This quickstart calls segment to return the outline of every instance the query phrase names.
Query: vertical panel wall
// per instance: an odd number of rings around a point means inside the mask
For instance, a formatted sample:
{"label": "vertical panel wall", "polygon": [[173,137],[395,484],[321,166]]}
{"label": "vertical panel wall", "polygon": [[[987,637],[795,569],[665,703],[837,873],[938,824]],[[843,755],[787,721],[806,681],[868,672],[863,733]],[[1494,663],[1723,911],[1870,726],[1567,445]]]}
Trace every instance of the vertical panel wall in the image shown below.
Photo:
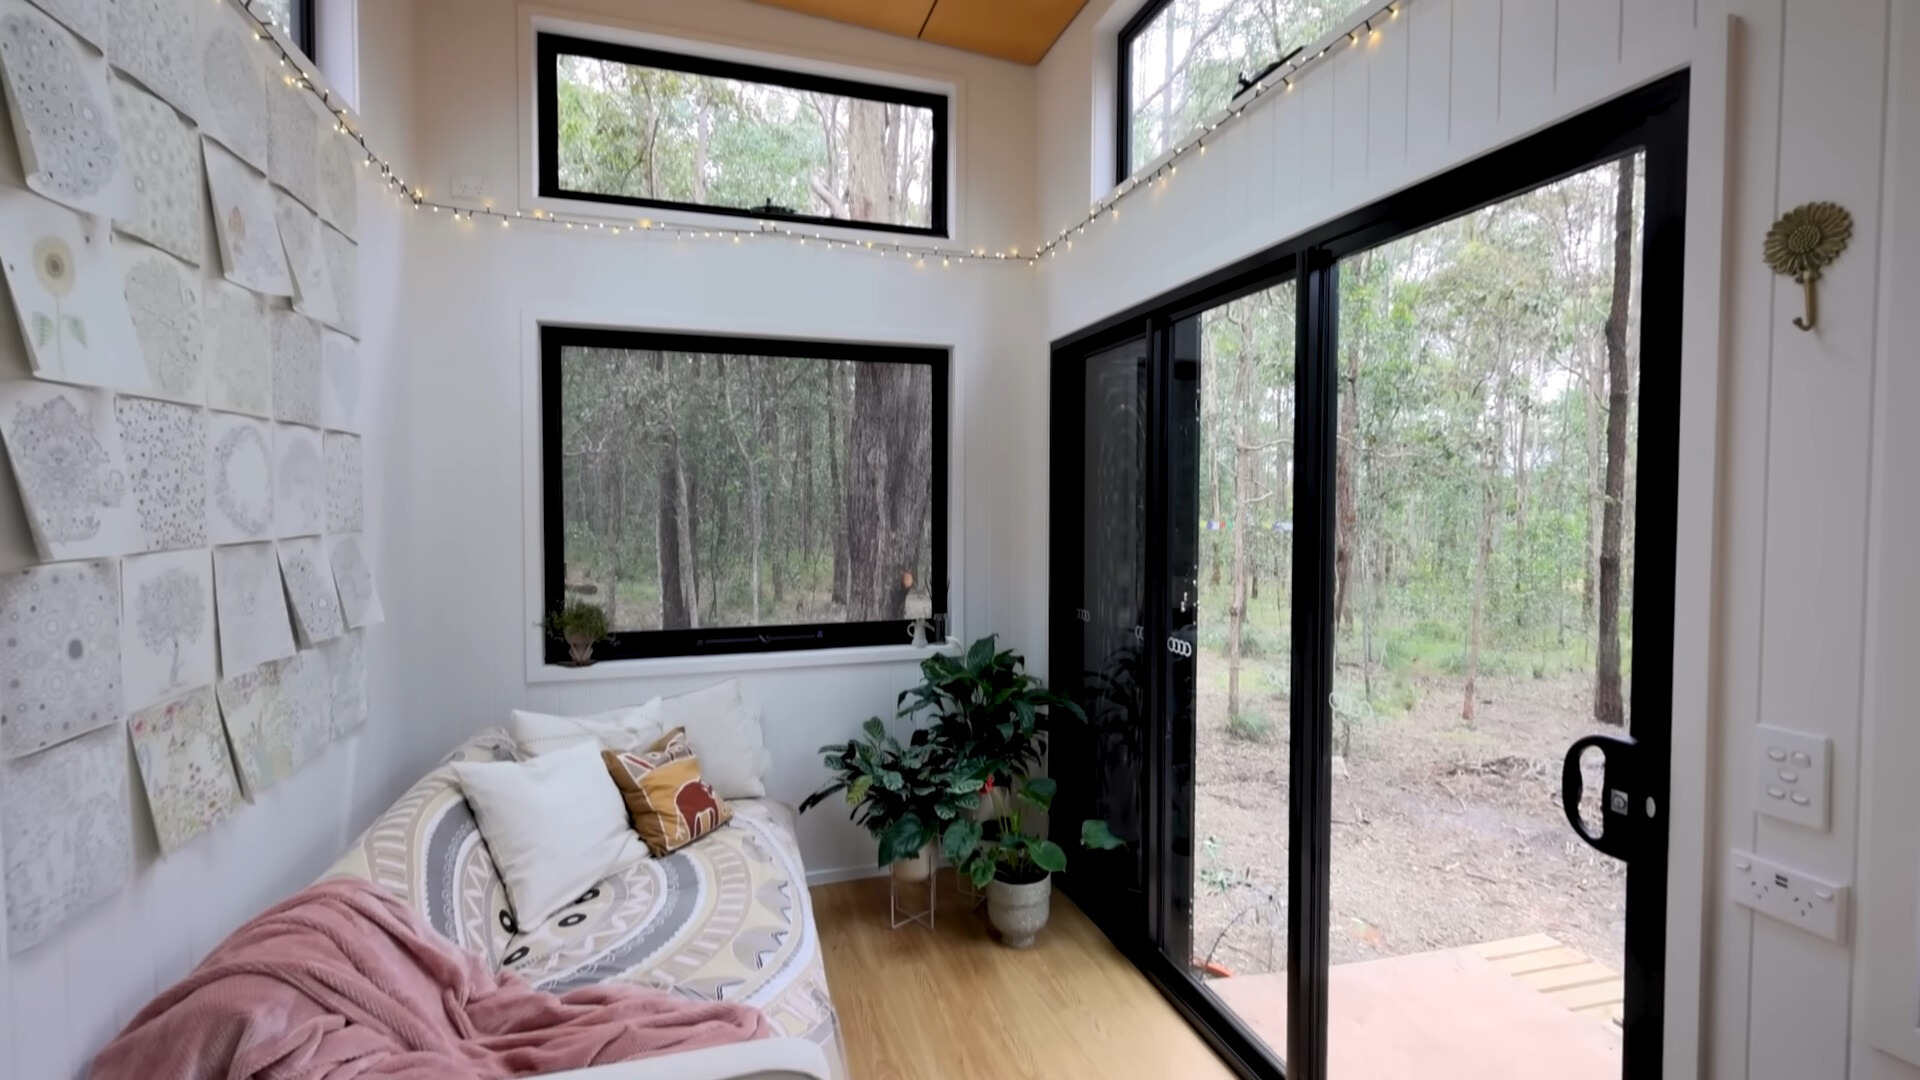
{"label": "vertical panel wall", "polygon": [[[1868,612],[1872,532],[1877,426],[1902,422],[1875,405],[1876,390],[1911,352],[1880,329],[1881,247],[1915,228],[1882,159],[1891,102],[1911,109],[1911,85],[1888,76],[1893,3],[1888,0],[1407,0],[1398,16],[1214,137],[1208,153],[1046,262],[1049,335],[1065,334],[1698,59],[1694,90],[1693,183],[1709,185],[1689,219],[1688,392],[1713,399],[1685,403],[1696,495],[1711,505],[1686,519],[1683,563],[1712,580],[1681,585],[1698,611],[1681,618],[1705,704],[1676,717],[1675,800],[1694,854],[1677,845],[1674,858],[1717,867],[1726,848],[1739,845],[1834,880],[1874,880],[1861,858],[1861,773],[1864,659],[1890,649]],[[1705,945],[1670,957],[1668,1075],[1788,1080],[1806,1077],[1914,1080],[1916,1071],[1865,1045],[1854,983],[1861,953],[1752,916],[1726,900],[1718,874],[1693,870]],[[1055,234],[1110,190],[1109,177],[1083,168],[1087,101],[1100,99],[1101,62],[1133,3],[1094,0],[1041,67],[1041,228]],[[1749,801],[1751,730],[1763,722],[1826,734],[1834,745],[1832,830],[1818,833],[1756,817]],[[1855,243],[1823,284],[1821,332],[1803,335],[1788,322],[1801,311],[1798,286],[1775,278],[1760,259],[1764,233],[1781,211],[1814,198],[1842,202],[1856,219]],[[1241,171],[1238,202],[1218,197],[1228,163]]]}

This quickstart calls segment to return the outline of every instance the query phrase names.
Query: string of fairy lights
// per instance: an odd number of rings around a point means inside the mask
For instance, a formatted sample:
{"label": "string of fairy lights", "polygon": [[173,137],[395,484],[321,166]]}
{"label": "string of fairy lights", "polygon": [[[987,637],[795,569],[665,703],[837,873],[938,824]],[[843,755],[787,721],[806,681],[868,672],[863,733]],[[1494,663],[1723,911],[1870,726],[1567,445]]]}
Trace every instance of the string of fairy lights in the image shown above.
{"label": "string of fairy lights", "polygon": [[244,13],[256,23],[255,36],[276,50],[286,85],[312,93],[334,118],[335,131],[358,145],[366,168],[377,171],[382,182],[418,212],[449,215],[453,221],[497,222],[499,228],[535,227],[611,236],[670,236],[683,240],[716,240],[737,245],[774,241],[904,259],[923,266],[936,259],[944,266],[974,262],[1032,266],[1072,248],[1074,239],[1104,220],[1118,220],[1123,203],[1140,193],[1170,184],[1184,161],[1205,156],[1209,142],[1267,96],[1291,93],[1301,75],[1343,51],[1373,40],[1385,24],[1399,17],[1409,0],[1396,0],[1358,12],[1341,28],[1328,34],[1319,49],[1299,51],[1263,74],[1225,107],[1115,188],[1110,195],[1091,204],[1086,215],[1034,248],[972,249],[891,239],[846,239],[812,227],[771,220],[733,226],[695,223],[663,217],[620,220],[540,211],[522,212],[442,203],[428,198],[425,189],[410,184],[373,150],[343,101],[309,69],[308,62],[289,47],[284,30],[278,30],[263,0],[239,0]]}

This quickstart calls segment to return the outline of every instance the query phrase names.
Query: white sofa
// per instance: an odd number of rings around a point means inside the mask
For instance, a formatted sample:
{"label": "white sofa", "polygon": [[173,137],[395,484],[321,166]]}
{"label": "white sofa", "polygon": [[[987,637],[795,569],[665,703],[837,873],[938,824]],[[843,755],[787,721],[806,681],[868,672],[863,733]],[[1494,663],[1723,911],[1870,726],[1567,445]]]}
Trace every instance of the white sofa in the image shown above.
{"label": "white sofa", "polygon": [[442,935],[554,992],[611,981],[632,982],[699,999],[742,1002],[762,1009],[780,1034],[778,1038],[571,1072],[566,1080],[847,1080],[838,1022],[831,1000],[790,808],[768,799],[730,800],[735,812],[731,824],[664,858],[649,859],[600,883],[538,927],[516,927],[502,885],[450,766],[453,761],[512,760],[515,746],[506,733],[493,730],[470,740],[409,790],[363,834],[327,875],[366,878],[416,907]]}

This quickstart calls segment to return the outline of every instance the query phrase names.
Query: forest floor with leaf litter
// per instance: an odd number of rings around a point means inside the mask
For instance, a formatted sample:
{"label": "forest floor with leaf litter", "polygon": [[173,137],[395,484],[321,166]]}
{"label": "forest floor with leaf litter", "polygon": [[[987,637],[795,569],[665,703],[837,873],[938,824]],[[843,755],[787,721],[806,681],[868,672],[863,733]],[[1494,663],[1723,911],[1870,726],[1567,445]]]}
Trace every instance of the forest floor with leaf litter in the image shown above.
{"label": "forest floor with leaf litter", "polygon": [[[1333,787],[1332,957],[1335,964],[1446,949],[1541,932],[1618,970],[1623,962],[1625,865],[1594,851],[1573,834],[1562,812],[1559,795],[1562,756],[1574,740],[1593,731],[1590,680],[1574,677],[1500,679],[1481,677],[1475,721],[1462,720],[1459,678],[1420,677],[1412,710],[1371,720],[1357,729]],[[1228,732],[1224,679],[1202,678],[1197,763],[1194,955],[1241,975],[1284,970],[1288,808],[1287,700],[1257,677],[1260,665],[1248,664],[1241,675],[1249,706],[1271,722],[1265,741],[1250,741]],[[1202,664],[1224,673],[1225,659],[1203,651]],[[1587,787],[1592,802],[1599,775],[1590,771]]]}

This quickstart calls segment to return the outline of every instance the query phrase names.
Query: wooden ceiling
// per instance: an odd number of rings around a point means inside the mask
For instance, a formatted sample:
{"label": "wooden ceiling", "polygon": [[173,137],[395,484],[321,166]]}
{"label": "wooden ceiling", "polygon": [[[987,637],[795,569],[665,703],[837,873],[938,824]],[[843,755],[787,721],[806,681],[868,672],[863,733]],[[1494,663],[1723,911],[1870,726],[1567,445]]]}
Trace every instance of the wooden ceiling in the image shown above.
{"label": "wooden ceiling", "polygon": [[756,0],[761,3],[1025,64],[1037,64],[1087,0]]}

